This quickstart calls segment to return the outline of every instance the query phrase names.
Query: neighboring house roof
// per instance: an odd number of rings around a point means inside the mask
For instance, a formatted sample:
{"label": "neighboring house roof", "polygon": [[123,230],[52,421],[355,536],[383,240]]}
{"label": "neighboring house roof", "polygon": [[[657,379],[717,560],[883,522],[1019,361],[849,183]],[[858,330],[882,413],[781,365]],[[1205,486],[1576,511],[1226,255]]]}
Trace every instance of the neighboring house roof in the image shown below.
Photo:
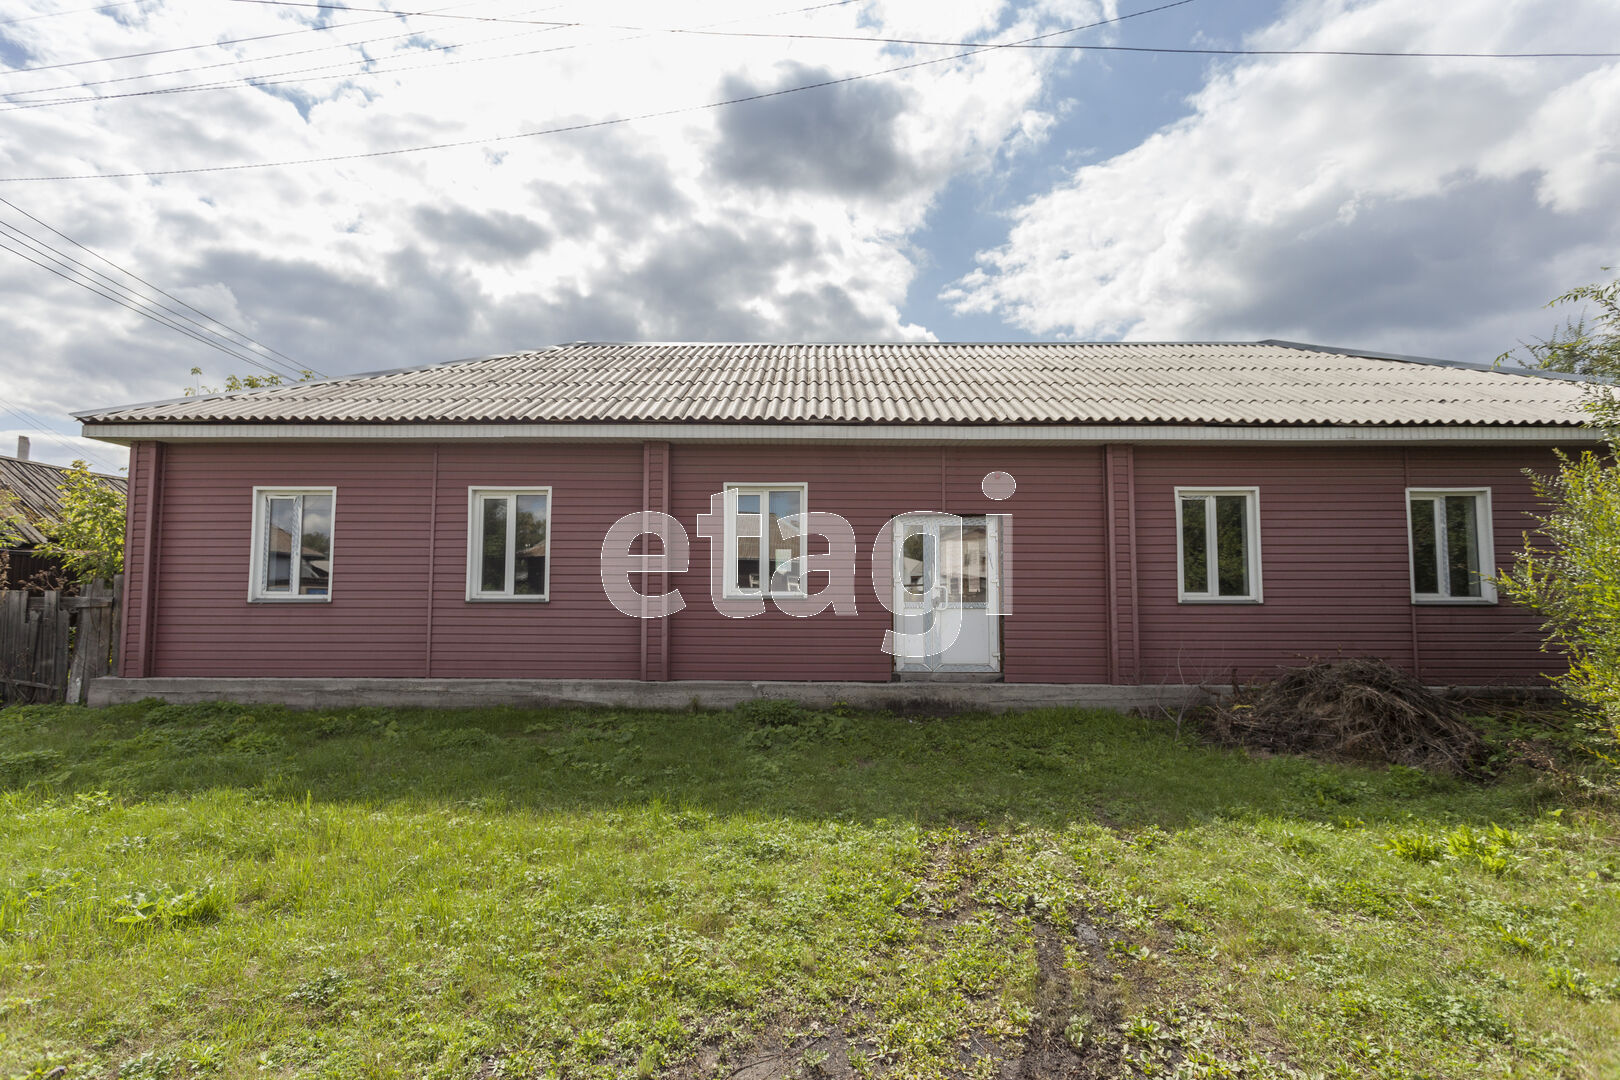
{"label": "neighboring house roof", "polygon": [[1578,383],[1409,358],[1282,343],[663,344],[578,343],[490,358],[79,413],[86,425],[165,424],[684,423],[895,424],[1500,425],[1579,425],[1583,390]]}
{"label": "neighboring house roof", "polygon": [[[39,528],[40,523],[58,518],[61,513],[61,493],[59,488],[69,468],[35,461],[0,455],[0,490],[10,493],[21,513],[17,528],[23,544],[32,545],[44,543],[48,538]],[[126,478],[94,472],[94,477],[104,486],[122,493],[126,490]]]}

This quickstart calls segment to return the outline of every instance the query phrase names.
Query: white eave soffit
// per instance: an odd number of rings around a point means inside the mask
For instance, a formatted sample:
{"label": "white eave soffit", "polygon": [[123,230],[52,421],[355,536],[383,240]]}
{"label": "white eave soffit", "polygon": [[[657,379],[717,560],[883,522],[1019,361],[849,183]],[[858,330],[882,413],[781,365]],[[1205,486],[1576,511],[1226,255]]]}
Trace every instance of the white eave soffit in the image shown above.
{"label": "white eave soffit", "polygon": [[746,442],[960,443],[967,442],[1089,444],[1116,442],[1246,444],[1306,443],[1541,444],[1596,442],[1604,438],[1600,430],[1576,425],[1496,425],[1282,426],[1110,424],[1070,425],[936,425],[628,423],[403,424],[255,424],[85,423],[84,436],[123,445],[135,441],[504,441],[508,440],[595,441]]}

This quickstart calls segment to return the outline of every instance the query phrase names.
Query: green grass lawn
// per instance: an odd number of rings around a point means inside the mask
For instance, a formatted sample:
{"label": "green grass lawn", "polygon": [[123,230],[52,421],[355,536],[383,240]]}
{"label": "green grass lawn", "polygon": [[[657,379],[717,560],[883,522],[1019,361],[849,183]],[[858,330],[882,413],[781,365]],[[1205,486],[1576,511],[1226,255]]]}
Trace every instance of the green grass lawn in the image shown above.
{"label": "green grass lawn", "polygon": [[1620,816],[1523,770],[1487,784],[1202,748],[1163,722],[1074,709],[928,719],[814,712],[770,702],[744,712],[289,710],[234,706],[0,709],[0,1076],[51,1077],[817,1077],[1620,1077]]}

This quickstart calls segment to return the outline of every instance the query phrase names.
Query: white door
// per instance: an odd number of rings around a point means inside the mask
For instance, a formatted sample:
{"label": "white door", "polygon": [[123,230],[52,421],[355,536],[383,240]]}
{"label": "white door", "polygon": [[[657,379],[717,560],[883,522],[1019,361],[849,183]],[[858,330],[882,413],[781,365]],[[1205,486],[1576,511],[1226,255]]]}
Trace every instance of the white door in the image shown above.
{"label": "white door", "polygon": [[998,516],[957,517],[953,515],[920,513],[902,516],[895,538],[895,630],[902,646],[895,653],[897,670],[904,672],[999,672],[1001,667],[999,636],[1000,584],[1000,524]]}

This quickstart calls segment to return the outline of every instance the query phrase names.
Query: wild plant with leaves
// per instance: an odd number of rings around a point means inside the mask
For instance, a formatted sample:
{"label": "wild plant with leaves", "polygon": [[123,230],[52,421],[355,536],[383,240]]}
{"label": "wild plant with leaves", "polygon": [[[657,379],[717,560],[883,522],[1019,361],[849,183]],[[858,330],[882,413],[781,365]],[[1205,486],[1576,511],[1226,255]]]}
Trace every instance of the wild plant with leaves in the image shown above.
{"label": "wild plant with leaves", "polygon": [[125,530],[125,494],[92,472],[84,460],[76,460],[58,487],[62,495],[60,516],[46,530],[51,539],[39,548],[41,553],[58,557],[67,571],[79,581],[108,580],[123,570]]}
{"label": "wild plant with leaves", "polygon": [[1591,380],[1587,409],[1592,415],[1591,424],[1606,431],[1606,449],[1574,457],[1561,453],[1559,471],[1549,476],[1530,474],[1536,493],[1549,507],[1510,570],[1499,576],[1499,588],[1511,598],[1543,614],[1550,643],[1562,649],[1570,659],[1569,672],[1558,680],[1564,691],[1596,709],[1615,746],[1611,761],[1620,766],[1620,404],[1615,385],[1620,382],[1620,279],[1607,284],[1577,287],[1554,300],[1553,305],[1583,303],[1597,310],[1570,320],[1550,338],[1525,347],[1528,366],[1585,376]]}
{"label": "wild plant with leaves", "polygon": [[[1618,752],[1620,748],[1620,466],[1615,463],[1616,443],[1612,438],[1604,456],[1588,451],[1576,458],[1561,454],[1560,470],[1550,475],[1531,475],[1536,493],[1552,509],[1537,518],[1536,539],[1517,555],[1514,567],[1499,577],[1499,589],[1516,601],[1532,607],[1544,616],[1550,642],[1569,655],[1569,671],[1558,680],[1565,692],[1598,710]],[[1620,767],[1620,753],[1609,759]]]}
{"label": "wild plant with leaves", "polygon": [[[302,382],[311,380],[314,376],[313,370],[303,369],[296,381],[275,373],[263,375],[250,374],[241,376],[232,374],[226,376],[223,392],[231,392],[247,389],[255,389],[281,386],[293,381]],[[194,396],[216,394],[222,392],[221,388],[202,385],[200,381],[204,371],[199,367],[192,367],[189,374],[197,381],[184,389],[184,396]]]}

